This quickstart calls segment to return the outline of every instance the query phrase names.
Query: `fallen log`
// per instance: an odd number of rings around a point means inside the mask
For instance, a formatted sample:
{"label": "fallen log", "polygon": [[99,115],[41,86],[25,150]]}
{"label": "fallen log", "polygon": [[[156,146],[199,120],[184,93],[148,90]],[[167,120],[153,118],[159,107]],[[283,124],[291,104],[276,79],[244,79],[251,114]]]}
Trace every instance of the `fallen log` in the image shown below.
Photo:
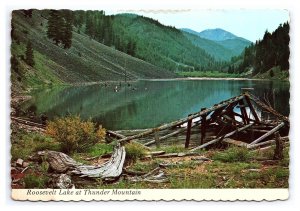
{"label": "fallen log", "polygon": [[107,129],[106,133],[111,136],[122,139],[123,138],[127,137],[126,136],[118,133],[114,131],[108,130]]}
{"label": "fallen log", "polygon": [[221,140],[225,138],[227,138],[231,136],[248,128],[252,126],[255,123],[251,123],[241,128],[239,128],[236,130],[226,134],[223,136],[215,139],[204,144],[194,148],[189,151],[191,152],[196,151],[196,150],[204,148]]}
{"label": "fallen log", "polygon": [[[256,144],[252,145],[249,144],[247,147],[249,149],[251,149],[263,146],[263,145],[272,144],[276,142],[276,140],[272,140],[274,139],[270,140]],[[287,136],[283,137],[281,137],[281,140],[284,141],[288,141],[289,139],[289,137]]]}
{"label": "fallen log", "polygon": [[[114,131],[108,130],[107,129],[107,134],[108,134],[117,138],[122,139],[126,138],[126,136],[118,133]],[[150,150],[150,148],[146,146],[145,145],[133,140],[132,142],[133,142],[149,150]]]}
{"label": "fallen log", "polygon": [[115,149],[109,161],[103,164],[94,166],[92,165],[85,165],[81,163],[77,162],[67,155],[61,152],[51,151],[43,151],[37,152],[38,156],[43,156],[49,164],[52,170],[59,173],[64,173],[68,171],[72,174],[76,174],[82,177],[95,177],[104,179],[111,178],[115,178],[121,176],[122,170],[124,164],[126,152],[125,151],[125,147],[118,144]]}
{"label": "fallen log", "polygon": [[258,138],[249,144],[251,145],[258,144],[256,143],[260,142],[266,138],[273,134],[285,125],[284,122],[281,122],[281,123],[271,130],[265,134]]}
{"label": "fallen log", "polygon": [[241,147],[246,147],[249,145],[247,143],[240,141],[228,138],[224,138],[223,141],[224,142],[235,145]]}
{"label": "fallen log", "polygon": [[151,151],[145,154],[148,155],[156,156],[165,154],[165,151],[152,151],[151,153]]}
{"label": "fallen log", "polygon": [[160,183],[167,182],[168,180],[168,179],[165,174],[164,171],[161,170],[160,167],[158,167],[152,170],[148,173],[144,175],[138,177],[128,178],[129,181],[134,182],[139,182],[143,181],[143,182]]}

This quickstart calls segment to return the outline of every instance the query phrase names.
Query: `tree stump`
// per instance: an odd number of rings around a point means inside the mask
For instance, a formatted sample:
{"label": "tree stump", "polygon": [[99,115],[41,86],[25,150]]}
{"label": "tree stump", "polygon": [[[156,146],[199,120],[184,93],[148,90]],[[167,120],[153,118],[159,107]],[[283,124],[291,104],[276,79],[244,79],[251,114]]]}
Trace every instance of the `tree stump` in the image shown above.
{"label": "tree stump", "polygon": [[276,132],[275,135],[275,139],[276,147],[274,151],[273,161],[274,160],[282,160],[284,158],[283,153],[283,143],[279,134],[279,132]]}

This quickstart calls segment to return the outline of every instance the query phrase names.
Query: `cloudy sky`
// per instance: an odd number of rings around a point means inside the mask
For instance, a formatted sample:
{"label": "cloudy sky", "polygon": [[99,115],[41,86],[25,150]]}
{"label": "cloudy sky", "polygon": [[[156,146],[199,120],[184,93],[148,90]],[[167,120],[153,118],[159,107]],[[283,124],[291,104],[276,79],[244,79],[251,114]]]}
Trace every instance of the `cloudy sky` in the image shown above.
{"label": "cloudy sky", "polygon": [[[262,39],[265,31],[267,30],[271,32],[275,30],[279,25],[281,23],[283,23],[289,20],[289,15],[288,11],[284,10],[259,10],[240,9],[236,10],[212,10],[178,11],[123,11],[118,13],[126,12],[133,13],[146,16],[157,20],[165,25],[175,26],[177,28],[189,28],[199,32],[203,30],[208,29],[221,28],[230,32],[238,36],[243,37],[249,40],[254,42],[259,39]],[[108,10],[107,14],[114,14],[117,12],[109,11]]]}

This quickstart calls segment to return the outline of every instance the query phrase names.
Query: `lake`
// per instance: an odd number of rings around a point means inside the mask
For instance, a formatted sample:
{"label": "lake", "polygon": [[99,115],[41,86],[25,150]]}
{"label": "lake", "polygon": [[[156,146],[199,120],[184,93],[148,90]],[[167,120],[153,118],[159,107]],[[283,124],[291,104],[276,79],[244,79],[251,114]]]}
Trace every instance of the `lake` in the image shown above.
{"label": "lake", "polygon": [[142,80],[135,82],[130,82],[130,86],[127,84],[101,84],[85,86],[62,87],[46,88],[39,90],[35,90],[31,93],[33,98],[22,105],[22,110],[30,110],[38,115],[43,114],[47,115],[49,119],[59,116],[64,116],[70,114],[79,114],[84,120],[89,118],[103,125],[103,127],[114,130],[123,129],[140,129],[153,127],[182,118],[191,113],[195,113],[204,107],[210,107],[219,102],[240,94],[242,88],[255,88],[251,93],[262,99],[267,99],[274,108],[284,115],[289,116],[289,83],[282,81],[235,80]]}

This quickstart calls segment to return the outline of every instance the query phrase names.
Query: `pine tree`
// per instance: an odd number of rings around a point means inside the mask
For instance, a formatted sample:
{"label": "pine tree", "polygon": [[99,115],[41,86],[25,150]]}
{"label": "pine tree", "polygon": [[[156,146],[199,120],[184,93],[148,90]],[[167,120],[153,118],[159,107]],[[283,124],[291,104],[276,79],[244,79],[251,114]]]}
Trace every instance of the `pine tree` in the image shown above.
{"label": "pine tree", "polygon": [[64,22],[62,30],[62,40],[61,40],[63,44],[65,49],[70,48],[72,44],[72,29],[73,15],[72,11],[68,10],[65,10],[61,11],[62,15],[64,18]]}
{"label": "pine tree", "polygon": [[89,14],[88,12],[86,20],[86,24],[85,33],[90,36],[90,37],[94,39],[95,37],[95,31],[93,19],[92,14]]}
{"label": "pine tree", "polygon": [[51,10],[50,13],[48,21],[48,27],[47,34],[48,38],[53,40],[55,43],[57,45],[62,42],[63,36],[64,21],[62,16],[58,10]]}
{"label": "pine tree", "polygon": [[29,65],[33,67],[35,63],[34,61],[34,57],[32,45],[30,41],[27,42],[27,43],[25,55],[25,62]]}

